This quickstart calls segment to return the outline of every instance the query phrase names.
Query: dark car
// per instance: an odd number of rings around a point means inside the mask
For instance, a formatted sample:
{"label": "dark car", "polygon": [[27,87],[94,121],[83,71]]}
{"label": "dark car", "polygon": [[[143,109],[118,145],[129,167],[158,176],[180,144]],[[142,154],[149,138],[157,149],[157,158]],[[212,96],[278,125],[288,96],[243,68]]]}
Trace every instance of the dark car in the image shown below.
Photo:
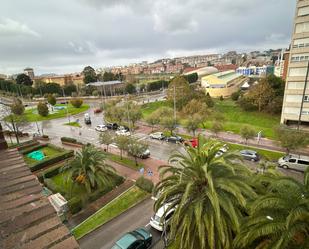
{"label": "dark car", "polygon": [[184,139],[182,137],[178,136],[171,136],[166,138],[166,142],[177,143],[175,144],[179,143],[183,143],[184,141]]}
{"label": "dark car", "polygon": [[258,153],[256,151],[250,150],[242,150],[241,149],[240,154],[244,159],[252,161],[259,161],[260,157]]}
{"label": "dark car", "polygon": [[119,126],[117,123],[107,123],[106,126],[107,128],[113,130],[117,130]]}
{"label": "dark car", "polygon": [[143,228],[138,228],[131,232],[129,232],[123,235],[114,245],[111,249],[146,249],[150,248],[152,241],[152,235],[150,232]]}

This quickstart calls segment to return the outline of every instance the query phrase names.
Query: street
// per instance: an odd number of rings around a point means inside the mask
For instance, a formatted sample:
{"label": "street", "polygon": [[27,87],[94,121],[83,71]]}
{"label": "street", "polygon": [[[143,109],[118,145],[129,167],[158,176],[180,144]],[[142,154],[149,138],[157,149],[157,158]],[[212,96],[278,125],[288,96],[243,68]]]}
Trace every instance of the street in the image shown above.
{"label": "street", "polygon": [[82,249],[110,249],[113,245],[122,235],[139,227],[146,227],[146,229],[150,231],[153,236],[153,244],[157,243],[160,239],[161,233],[151,228],[149,224],[150,218],[153,214],[153,207],[154,201],[150,198],[141,203],[102,226],[93,232],[85,236],[78,241]]}

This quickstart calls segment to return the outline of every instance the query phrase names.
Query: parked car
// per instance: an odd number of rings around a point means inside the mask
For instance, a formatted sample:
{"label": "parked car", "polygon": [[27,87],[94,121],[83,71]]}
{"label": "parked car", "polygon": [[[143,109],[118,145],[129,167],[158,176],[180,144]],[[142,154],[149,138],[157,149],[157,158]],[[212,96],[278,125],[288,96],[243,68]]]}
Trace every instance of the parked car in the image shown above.
{"label": "parked car", "polygon": [[222,156],[226,151],[227,153],[228,148],[229,149],[227,145],[225,143],[219,150],[216,154],[215,157],[217,157]]}
{"label": "parked car", "polygon": [[116,133],[116,135],[121,136],[130,136],[131,134],[131,133],[125,130],[118,130],[114,133]]}
{"label": "parked car", "polygon": [[102,112],[102,109],[101,108],[97,108],[95,109],[94,110],[94,114],[97,114]]}
{"label": "parked car", "polygon": [[120,126],[119,125],[118,130],[123,130],[128,132],[129,131],[131,130],[126,126]]}
{"label": "parked car", "polygon": [[148,136],[152,139],[163,140],[165,137],[162,132],[154,132],[156,133],[152,133]]}
{"label": "parked car", "polygon": [[250,150],[242,150],[241,149],[240,154],[244,159],[252,161],[259,161],[260,157],[258,153],[256,151]]}
{"label": "parked car", "polygon": [[107,123],[106,126],[108,129],[117,130],[119,126],[117,123]]}
{"label": "parked car", "polygon": [[84,116],[84,120],[85,124],[91,124],[91,119],[89,113],[86,113]]}
{"label": "parked car", "polygon": [[102,132],[107,131],[107,129],[106,125],[97,125],[95,128],[96,131]]}
{"label": "parked car", "polygon": [[175,144],[182,143],[184,142],[184,139],[181,137],[179,136],[171,136],[166,138],[166,142],[177,143]]}
{"label": "parked car", "polygon": [[[145,149],[141,154],[135,155],[138,157],[142,159],[146,159],[150,157],[150,150],[149,149]],[[136,156],[134,155],[133,155],[130,153],[132,156]]]}
{"label": "parked car", "polygon": [[184,145],[187,146],[193,146],[191,147],[196,148],[198,145],[198,139],[197,138],[193,138],[193,139],[188,140],[184,142]]}
{"label": "parked car", "polygon": [[122,236],[114,245],[111,249],[146,249],[150,248],[152,241],[152,234],[144,228],[139,228],[127,233]]}
{"label": "parked car", "polygon": [[165,216],[166,217],[163,217],[169,206],[167,203],[160,208],[158,210],[151,218],[149,224],[155,229],[162,232],[164,229],[164,225],[168,223],[175,211],[175,209],[172,209],[167,212]]}
{"label": "parked car", "polygon": [[278,160],[279,167],[281,167],[287,169],[292,169],[305,172],[308,167],[309,169],[309,157],[307,156],[289,155],[282,157]]}

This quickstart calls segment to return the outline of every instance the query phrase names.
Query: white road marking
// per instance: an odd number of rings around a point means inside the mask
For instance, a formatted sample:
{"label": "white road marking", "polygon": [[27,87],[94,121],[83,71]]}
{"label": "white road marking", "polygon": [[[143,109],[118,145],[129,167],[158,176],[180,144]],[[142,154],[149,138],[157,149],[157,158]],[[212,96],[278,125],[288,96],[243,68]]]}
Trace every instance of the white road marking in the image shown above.
{"label": "white road marking", "polygon": [[150,224],[149,222],[147,225],[144,226],[146,227],[150,226]]}

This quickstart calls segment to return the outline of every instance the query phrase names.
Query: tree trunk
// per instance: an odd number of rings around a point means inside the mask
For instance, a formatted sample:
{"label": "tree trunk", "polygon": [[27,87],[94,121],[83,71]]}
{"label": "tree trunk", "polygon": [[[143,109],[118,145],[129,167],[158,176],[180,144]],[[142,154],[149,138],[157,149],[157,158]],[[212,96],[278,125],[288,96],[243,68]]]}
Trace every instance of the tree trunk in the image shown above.
{"label": "tree trunk", "polygon": [[138,166],[137,157],[135,155],[134,159],[135,157],[135,162],[136,166]]}
{"label": "tree trunk", "polygon": [[120,153],[121,161],[123,159],[122,156],[122,150],[121,148]]}

